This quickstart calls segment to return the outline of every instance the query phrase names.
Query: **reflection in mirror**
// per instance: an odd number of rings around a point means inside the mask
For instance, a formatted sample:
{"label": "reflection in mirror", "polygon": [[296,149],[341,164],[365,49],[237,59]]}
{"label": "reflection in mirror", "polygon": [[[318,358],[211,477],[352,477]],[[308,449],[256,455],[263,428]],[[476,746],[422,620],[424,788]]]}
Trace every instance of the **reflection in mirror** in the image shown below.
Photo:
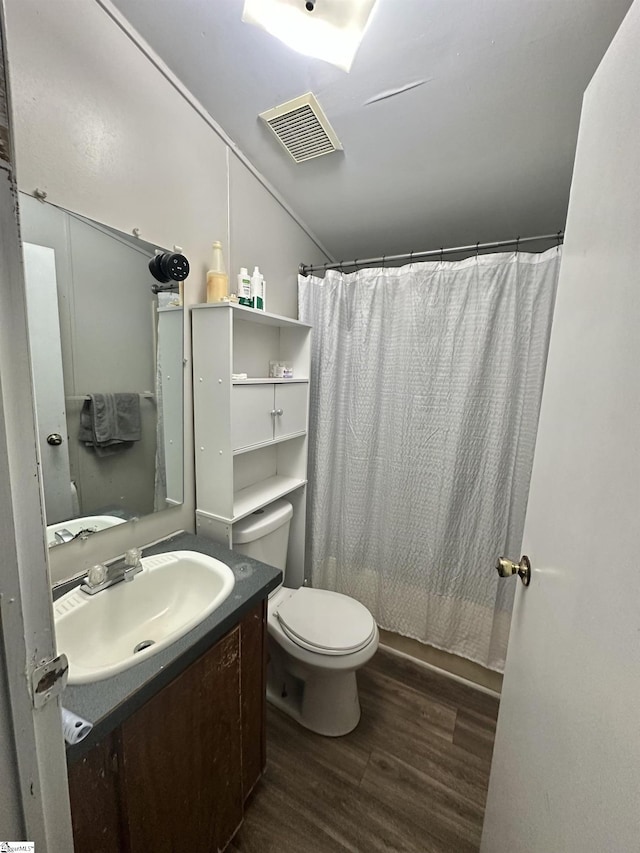
{"label": "reflection in mirror", "polygon": [[157,247],[21,193],[20,205],[32,368],[49,546],[60,544],[183,502],[183,320],[176,293],[151,293],[153,279],[147,266]]}

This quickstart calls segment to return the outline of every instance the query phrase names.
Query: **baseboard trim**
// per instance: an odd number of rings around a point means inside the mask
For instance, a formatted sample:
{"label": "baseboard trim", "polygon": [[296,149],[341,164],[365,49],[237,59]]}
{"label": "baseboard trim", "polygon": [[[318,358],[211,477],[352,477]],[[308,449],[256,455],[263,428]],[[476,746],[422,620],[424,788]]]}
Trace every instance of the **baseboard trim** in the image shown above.
{"label": "baseboard trim", "polygon": [[[389,653],[408,660],[417,665],[428,669],[495,698],[499,700],[501,695],[500,690],[495,689],[486,685],[460,675],[448,669],[443,668],[402,650],[398,649],[381,639],[380,648]],[[491,675],[495,675],[495,680],[501,680],[500,674],[488,671]]]}

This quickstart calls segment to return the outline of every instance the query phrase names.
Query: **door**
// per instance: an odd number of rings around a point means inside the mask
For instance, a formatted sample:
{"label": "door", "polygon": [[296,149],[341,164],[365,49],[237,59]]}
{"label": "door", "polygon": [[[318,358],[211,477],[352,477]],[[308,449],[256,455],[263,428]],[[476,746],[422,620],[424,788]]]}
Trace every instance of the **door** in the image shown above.
{"label": "door", "polygon": [[640,530],[640,112],[637,105],[640,88],[640,4],[636,0],[589,87],[584,101],[523,546],[532,563],[532,581],[528,589],[518,583],[488,797],[482,847],[483,853],[627,853],[640,850],[640,577],[637,534]]}
{"label": "door", "polygon": [[68,437],[58,305],[54,249],[24,242],[23,249],[29,337],[40,455],[43,472],[43,482],[47,522],[51,524],[67,520],[77,515],[73,505],[68,445]]}
{"label": "door", "polygon": [[[66,766],[58,697],[54,694],[61,684],[62,660],[52,680],[52,670],[38,678],[39,664],[55,657],[55,641],[40,484],[41,474],[36,450],[37,434],[33,408],[26,322],[25,292],[17,209],[12,126],[7,88],[6,31],[4,4],[0,4],[0,221],[0,287],[3,297],[0,319],[0,527],[3,535],[0,577],[0,763],[0,830],[4,839],[33,841],[38,853],[71,853],[73,848],[66,778]],[[39,697],[45,696],[41,708]]]}

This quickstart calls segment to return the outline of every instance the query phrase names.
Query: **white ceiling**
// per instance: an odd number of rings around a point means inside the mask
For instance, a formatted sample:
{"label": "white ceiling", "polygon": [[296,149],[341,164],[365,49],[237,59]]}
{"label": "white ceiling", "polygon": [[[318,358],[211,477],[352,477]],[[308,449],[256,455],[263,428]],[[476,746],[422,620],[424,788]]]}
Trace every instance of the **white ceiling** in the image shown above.
{"label": "white ceiling", "polygon": [[[242,0],[115,0],[115,4],[338,260],[556,232],[565,221],[582,94],[632,0],[379,0],[350,74],[293,51],[259,29],[241,22]],[[259,113],[310,90],[316,94],[344,147],[344,151],[296,165],[258,118]],[[377,101],[381,95],[420,82],[419,86]]]}

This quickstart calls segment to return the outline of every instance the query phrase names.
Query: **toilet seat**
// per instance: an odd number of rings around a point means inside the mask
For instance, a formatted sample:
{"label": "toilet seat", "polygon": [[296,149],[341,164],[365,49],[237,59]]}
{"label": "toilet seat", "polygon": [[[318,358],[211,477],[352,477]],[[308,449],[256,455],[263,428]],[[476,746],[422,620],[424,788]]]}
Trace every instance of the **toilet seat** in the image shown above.
{"label": "toilet seat", "polygon": [[359,602],[345,595],[330,591],[302,587],[295,591],[279,604],[274,613],[282,630],[290,640],[300,647],[319,654],[330,655],[347,655],[359,651],[367,646],[376,635],[376,625],[371,613]]}

